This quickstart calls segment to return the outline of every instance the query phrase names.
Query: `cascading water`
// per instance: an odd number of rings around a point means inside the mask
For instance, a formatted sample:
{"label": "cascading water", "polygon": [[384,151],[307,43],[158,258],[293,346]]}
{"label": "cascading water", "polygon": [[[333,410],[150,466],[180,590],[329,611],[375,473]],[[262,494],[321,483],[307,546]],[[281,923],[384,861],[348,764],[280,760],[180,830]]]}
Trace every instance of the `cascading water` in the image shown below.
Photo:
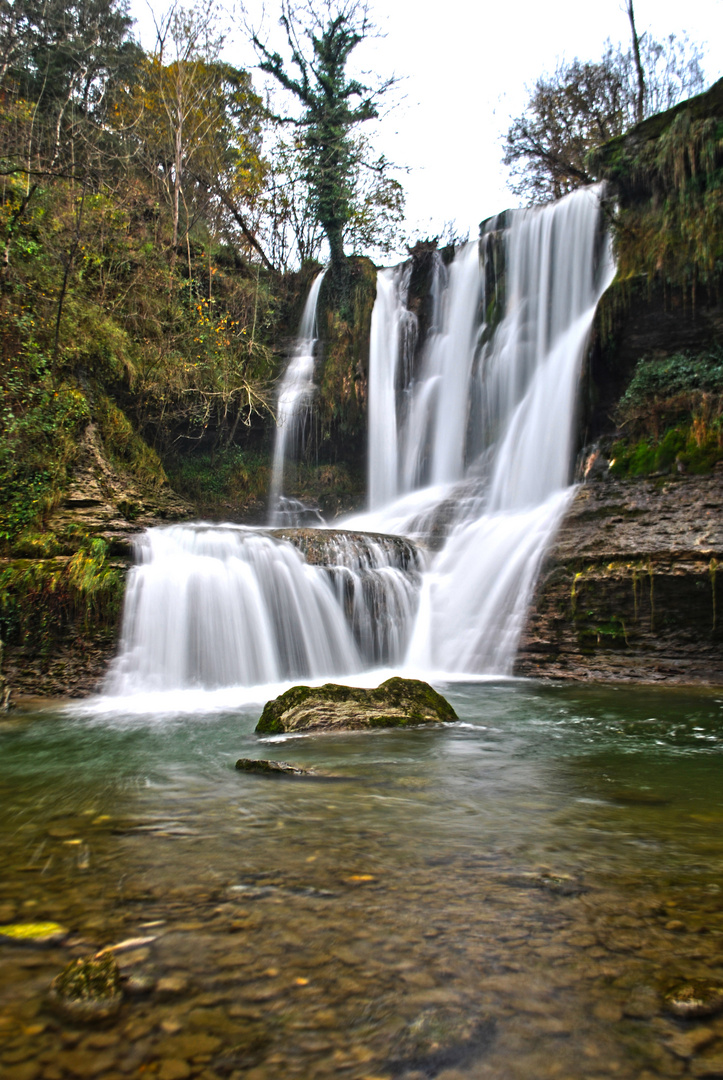
{"label": "cascading water", "polygon": [[[425,672],[509,674],[541,562],[571,497],[569,478],[575,399],[581,361],[597,302],[613,275],[609,246],[600,226],[599,189],[581,190],[545,210],[518,212],[491,222],[481,241],[460,247],[449,267],[435,254],[425,345],[416,351],[419,323],[407,306],[412,264],[380,272],[371,334],[369,512],[345,524],[376,534],[287,528],[269,532],[226,526],[178,526],[151,530],[138,542],[138,563],[129,577],[120,654],[106,686],[113,695],[193,687],[254,686],[293,679],[352,676],[384,664]],[[317,277],[307,302],[298,345],[281,387],[271,506],[281,510],[284,462],[313,394],[314,315],[321,279]],[[437,553],[432,560],[423,557],[407,536],[419,538]],[[498,260],[506,266],[502,288],[494,275]]]}
{"label": "cascading water", "polygon": [[[442,327],[429,338],[420,374],[404,391],[412,400],[406,429],[400,433],[390,459],[378,466],[395,477],[402,500],[368,516],[371,527],[418,533],[421,521],[450,501],[450,487],[457,482],[451,510],[454,527],[426,577],[419,619],[408,658],[413,667],[454,672],[510,673],[531,594],[542,559],[572,494],[568,485],[576,390],[583,353],[598,300],[613,277],[608,243],[600,233],[599,188],[579,191],[544,210],[517,212],[505,234],[506,306],[504,317],[492,334],[478,313],[486,311],[485,272],[476,243],[460,249],[451,267]],[[380,302],[401,305],[405,300],[398,289],[393,296],[380,292]],[[476,401],[479,429],[470,433],[468,419]],[[436,486],[415,493],[426,480]],[[470,461],[470,445],[477,455]]]}
{"label": "cascading water", "polygon": [[325,273],[323,270],[314,280],[307,298],[292,356],[281,381],[277,403],[277,428],[273,459],[270,493],[270,518],[273,525],[291,525],[322,521],[318,512],[311,511],[297,500],[290,499],[283,494],[285,468],[292,454],[303,443],[306,424],[316,388],[314,382],[315,355],[318,335],[316,321],[318,300]]}
{"label": "cascading water", "polygon": [[234,685],[255,686],[295,679],[348,675],[381,665],[399,664],[403,659],[413,630],[424,558],[410,541],[393,537],[301,530],[268,532],[232,526],[176,525],[148,530],[136,543],[136,561],[127,584],[120,654],[109,674],[105,691],[114,696],[192,688],[211,690]]}

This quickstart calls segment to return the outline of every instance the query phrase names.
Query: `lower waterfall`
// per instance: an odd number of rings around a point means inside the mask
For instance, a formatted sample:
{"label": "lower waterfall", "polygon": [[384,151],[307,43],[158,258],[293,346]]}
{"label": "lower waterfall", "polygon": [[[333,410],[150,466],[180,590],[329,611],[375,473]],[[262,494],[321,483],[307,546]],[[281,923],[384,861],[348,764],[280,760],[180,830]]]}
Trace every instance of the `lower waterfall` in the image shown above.
{"label": "lower waterfall", "polygon": [[[600,188],[587,188],[543,209],[517,212],[490,221],[479,241],[460,247],[449,266],[435,253],[431,286],[431,316],[422,339],[416,316],[407,306],[411,264],[380,272],[371,335],[369,410],[370,451],[369,510],[346,521],[342,529],[254,529],[230,526],[188,525],[151,529],[140,538],[127,589],[120,652],[107,678],[106,693],[117,695],[195,688],[254,687],[294,680],[354,677],[381,667],[435,676],[510,675],[540,566],[573,493],[570,482],[575,408],[581,365],[597,303],[615,273],[609,243],[601,224]],[[290,381],[288,428],[278,441],[271,503],[279,510],[285,448],[295,426],[295,411],[309,401],[313,367],[313,314],[308,339],[300,377]],[[504,281],[498,281],[497,264],[504,265]]]}

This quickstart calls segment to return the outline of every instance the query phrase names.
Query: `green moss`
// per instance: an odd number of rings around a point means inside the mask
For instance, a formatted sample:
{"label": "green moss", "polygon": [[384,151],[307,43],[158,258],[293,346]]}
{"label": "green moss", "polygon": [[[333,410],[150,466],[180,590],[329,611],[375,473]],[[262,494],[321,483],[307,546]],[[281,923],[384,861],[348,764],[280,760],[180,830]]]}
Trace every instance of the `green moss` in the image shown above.
{"label": "green moss", "polygon": [[640,124],[627,133],[593,152],[592,165],[598,176],[612,182],[618,206],[612,220],[620,278],[630,280],[641,274],[691,290],[694,299],[697,283],[719,283],[723,267],[723,79],[708,91]]}
{"label": "green moss", "polygon": [[121,992],[120,977],[117,962],[111,953],[107,952],[94,957],[83,959],[79,958],[68,964],[53,982],[53,988],[59,996],[71,1002],[98,1001],[113,998]]}
{"label": "green moss", "polygon": [[719,423],[702,430],[700,425],[694,423],[689,426],[683,425],[668,429],[658,440],[648,437],[635,440],[618,440],[611,449],[611,464],[610,471],[612,475],[637,477],[677,471],[684,473],[703,474],[710,472],[723,458],[723,428]]}
{"label": "green moss", "polygon": [[366,708],[378,711],[365,718],[364,726],[375,727],[397,727],[429,722],[431,717],[443,722],[455,721],[458,717],[451,705],[427,683],[417,680],[393,677],[374,689],[367,689],[330,684],[317,688],[301,685],[290,689],[266,705],[255,730],[260,734],[277,734],[287,730],[283,717],[287,712],[317,700],[322,703],[358,703],[362,711]]}
{"label": "green moss", "polygon": [[0,637],[9,644],[22,645],[30,652],[46,652],[71,625],[90,633],[104,632],[115,626],[121,608],[125,583],[124,570],[109,563],[107,544],[101,539],[86,539],[71,558],[17,559],[8,562],[0,571]]}
{"label": "green moss", "polygon": [[167,477],[157,453],[151,448],[135,430],[123,411],[105,395],[99,395],[95,409],[99,428],[105,449],[111,463],[118,468],[128,471],[144,486],[156,489],[167,483]]}

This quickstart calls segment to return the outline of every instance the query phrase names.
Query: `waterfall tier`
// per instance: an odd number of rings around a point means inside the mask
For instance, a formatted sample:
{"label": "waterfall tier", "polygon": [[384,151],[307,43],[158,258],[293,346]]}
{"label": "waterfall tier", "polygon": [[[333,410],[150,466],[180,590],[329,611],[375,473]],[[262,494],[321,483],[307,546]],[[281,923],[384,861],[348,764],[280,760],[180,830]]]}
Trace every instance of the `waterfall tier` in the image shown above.
{"label": "waterfall tier", "polygon": [[136,562],[127,584],[120,654],[109,675],[106,691],[118,695],[196,687],[206,689],[237,685],[251,686],[288,680],[352,674],[373,666],[398,664],[403,658],[414,626],[424,558],[410,541],[398,538],[299,529],[268,532],[229,526],[173,526],[149,530],[136,541]]}

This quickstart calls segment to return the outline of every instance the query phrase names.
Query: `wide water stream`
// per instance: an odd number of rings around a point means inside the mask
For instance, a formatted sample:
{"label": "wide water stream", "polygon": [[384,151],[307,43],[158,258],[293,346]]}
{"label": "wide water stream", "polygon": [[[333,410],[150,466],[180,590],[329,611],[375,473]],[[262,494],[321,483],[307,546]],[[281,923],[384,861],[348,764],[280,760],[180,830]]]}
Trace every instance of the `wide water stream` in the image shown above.
{"label": "wide water stream", "polygon": [[[723,1075],[723,1016],[681,1022],[665,1012],[662,994],[675,980],[723,980],[723,697],[721,693],[486,682],[442,687],[460,715],[460,724],[423,730],[263,739],[252,734],[260,708],[148,716],[94,713],[91,708],[14,714],[0,725],[0,923],[53,920],[71,931],[60,947],[0,945],[0,1074],[7,1080],[59,1080],[66,1077],[268,1080],[284,1077],[415,1078],[638,1078]],[[73,1026],[56,1018],[44,1003],[50,979],[72,958],[133,938],[152,939],[116,953],[128,983],[120,1016],[105,1028]],[[233,766],[240,756],[278,758],[330,774],[324,779],[265,778],[239,773]]]}

